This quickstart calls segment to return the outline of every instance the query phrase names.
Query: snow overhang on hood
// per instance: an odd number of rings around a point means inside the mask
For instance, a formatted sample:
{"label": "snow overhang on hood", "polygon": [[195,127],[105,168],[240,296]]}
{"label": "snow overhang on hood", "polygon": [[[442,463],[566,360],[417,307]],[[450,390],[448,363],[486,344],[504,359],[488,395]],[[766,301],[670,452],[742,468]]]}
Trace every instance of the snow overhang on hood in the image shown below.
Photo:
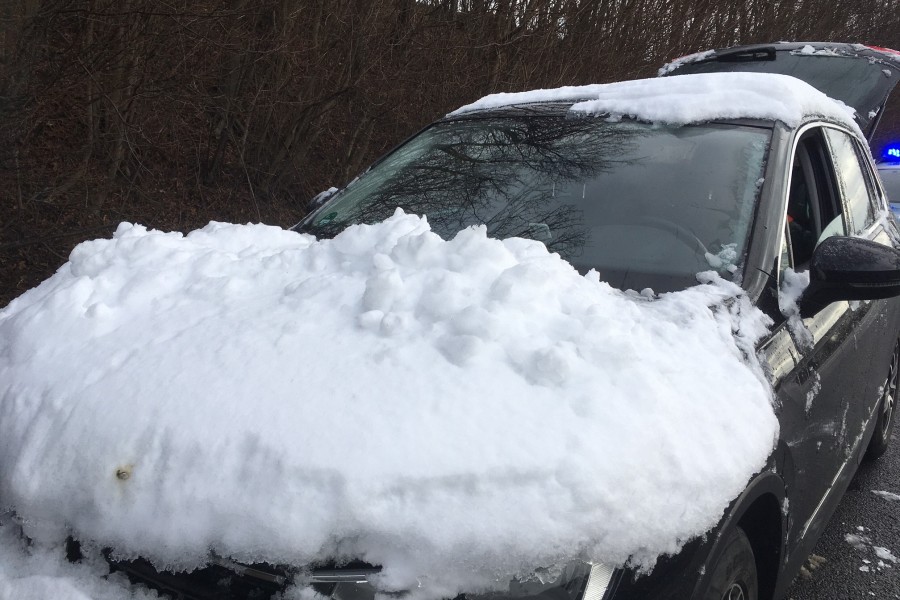
{"label": "snow overhang on hood", "polygon": [[537,241],[488,239],[483,227],[464,230],[447,242],[431,232],[426,219],[399,213],[379,225],[352,227],[328,241],[270,226],[214,224],[184,236],[122,223],[113,238],[83,242],[56,274],[0,311],[0,505],[20,513],[35,538],[62,539],[72,531],[85,541],[112,547],[116,558],[145,557],[161,568],[204,565],[211,551],[237,561],[301,565],[336,557],[356,557],[384,567],[376,583],[381,590],[415,589],[421,598],[452,597],[455,592],[506,587],[511,577],[574,559],[645,566],[713,527],[753,474],[764,466],[778,432],[770,391],[752,351],[769,324],[736,286],[708,274],[704,284],[652,300],[610,288],[593,272],[584,277]]}

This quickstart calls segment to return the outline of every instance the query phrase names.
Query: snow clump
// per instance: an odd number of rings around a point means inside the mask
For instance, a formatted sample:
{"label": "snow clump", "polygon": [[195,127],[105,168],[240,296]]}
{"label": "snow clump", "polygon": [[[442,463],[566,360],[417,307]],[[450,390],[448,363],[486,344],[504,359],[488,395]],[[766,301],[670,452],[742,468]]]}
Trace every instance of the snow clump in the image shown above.
{"label": "snow clump", "polygon": [[683,56],[663,65],[657,72],[657,76],[661,77],[667,75],[676,70],[684,65],[702,61],[712,57],[716,54],[715,50],[710,49],[705,51],[690,54]]}

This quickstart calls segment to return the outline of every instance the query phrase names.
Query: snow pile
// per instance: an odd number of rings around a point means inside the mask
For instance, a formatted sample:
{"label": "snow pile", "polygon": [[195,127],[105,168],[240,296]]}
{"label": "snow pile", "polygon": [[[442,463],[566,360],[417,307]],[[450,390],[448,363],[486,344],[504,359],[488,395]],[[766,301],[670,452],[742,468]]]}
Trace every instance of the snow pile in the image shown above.
{"label": "snow pile", "polygon": [[543,102],[566,101],[574,102],[571,108],[573,112],[610,115],[613,119],[627,116],[646,121],[680,125],[717,119],[752,118],[778,120],[795,127],[807,116],[813,115],[834,120],[859,131],[854,119],[854,110],[842,102],[830,98],[805,82],[787,75],[760,73],[710,73],[680,75],[676,76],[514,93],[501,93],[490,95],[449,114],[454,115],[511,105]]}
{"label": "snow pile", "polygon": [[772,449],[778,427],[753,349],[768,323],[734,285],[707,274],[707,283],[653,300],[611,289],[592,272],[584,277],[537,241],[487,239],[484,227],[468,229],[447,242],[431,232],[425,219],[399,212],[382,224],[351,227],[330,241],[267,226],[213,223],[186,236],[121,224],[113,238],[82,243],[56,275],[0,311],[0,504],[29,521],[29,536],[52,541],[73,530],[79,538],[114,547],[119,557],[144,556],[159,566],[190,567],[204,563],[210,551],[239,560],[302,564],[332,556],[358,557],[384,566],[380,589],[418,588],[424,598],[507,583],[509,576],[577,556],[646,566],[712,527]]}

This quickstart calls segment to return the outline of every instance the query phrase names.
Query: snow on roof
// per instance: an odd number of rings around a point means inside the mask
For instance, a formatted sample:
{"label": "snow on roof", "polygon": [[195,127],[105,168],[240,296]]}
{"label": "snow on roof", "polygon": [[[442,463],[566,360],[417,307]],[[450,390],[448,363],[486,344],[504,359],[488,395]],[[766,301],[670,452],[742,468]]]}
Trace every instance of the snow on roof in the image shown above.
{"label": "snow on roof", "polygon": [[715,55],[716,53],[714,49],[711,49],[686,55],[673,60],[670,62],[665,64],[658,70],[657,75],[662,76],[667,75],[677,69],[686,64],[702,61]]}
{"label": "snow on roof", "polygon": [[452,597],[456,591],[503,586],[510,576],[577,557],[646,566],[712,527],[769,455],[778,431],[769,389],[753,356],[768,321],[733,285],[708,274],[703,285],[652,300],[614,290],[592,273],[584,277],[537,241],[488,239],[484,227],[467,229],[445,242],[419,217],[398,213],[381,224],[352,226],[330,241],[267,226],[215,223],[185,236],[122,223],[112,238],[81,243],[54,276],[0,310],[0,507],[17,511],[37,541],[63,539],[69,532],[128,557],[142,555],[158,565],[198,566],[213,552],[240,560],[300,565],[334,556],[353,556],[384,565],[380,589],[416,588],[420,598]]}
{"label": "snow on roof", "polygon": [[834,47],[825,47],[817,48],[811,45],[807,44],[798,49],[792,50],[791,54],[797,55],[816,56],[842,56]]}
{"label": "snow on roof", "polygon": [[614,118],[627,116],[646,121],[679,125],[719,119],[752,118],[778,120],[794,127],[810,116],[824,117],[858,130],[854,117],[854,110],[842,102],[830,98],[803,81],[787,75],[760,73],[706,73],[684,75],[514,93],[502,93],[490,95],[449,114],[454,115],[512,105],[546,102],[574,102],[570,110],[575,112],[610,115]]}

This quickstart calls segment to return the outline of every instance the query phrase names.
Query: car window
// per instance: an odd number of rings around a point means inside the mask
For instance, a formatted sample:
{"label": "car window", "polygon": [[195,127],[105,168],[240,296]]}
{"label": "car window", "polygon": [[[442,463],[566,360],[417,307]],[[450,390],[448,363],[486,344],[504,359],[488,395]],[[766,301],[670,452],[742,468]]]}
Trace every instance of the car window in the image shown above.
{"label": "car window", "polygon": [[859,234],[874,222],[876,213],[872,196],[871,187],[862,169],[858,146],[852,137],[843,131],[829,128],[825,130],[842,197],[850,218],[852,233]]}
{"label": "car window", "polygon": [[[790,266],[797,270],[803,270],[807,267],[816,246],[823,240],[833,235],[847,235],[847,225],[834,174],[821,130],[817,128],[809,131],[799,140],[792,160],[791,175],[787,212],[788,238],[791,259]],[[782,268],[789,266],[782,261]]]}

